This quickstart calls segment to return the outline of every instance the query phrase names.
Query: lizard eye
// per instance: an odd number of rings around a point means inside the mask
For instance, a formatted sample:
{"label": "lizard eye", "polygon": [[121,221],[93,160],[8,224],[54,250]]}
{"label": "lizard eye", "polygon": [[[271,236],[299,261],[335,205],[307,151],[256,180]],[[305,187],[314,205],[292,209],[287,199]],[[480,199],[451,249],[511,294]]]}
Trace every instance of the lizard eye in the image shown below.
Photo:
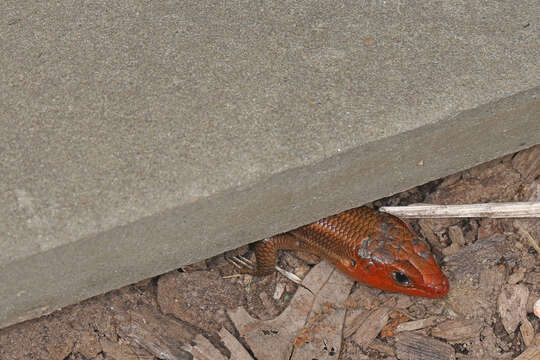
{"label": "lizard eye", "polygon": [[352,267],[355,267],[356,265],[356,261],[353,259],[351,259],[351,263],[350,263]]}
{"label": "lizard eye", "polygon": [[392,275],[393,279],[399,284],[405,286],[409,285],[410,284],[410,280],[409,279],[404,273],[400,272],[396,272],[392,273]]}

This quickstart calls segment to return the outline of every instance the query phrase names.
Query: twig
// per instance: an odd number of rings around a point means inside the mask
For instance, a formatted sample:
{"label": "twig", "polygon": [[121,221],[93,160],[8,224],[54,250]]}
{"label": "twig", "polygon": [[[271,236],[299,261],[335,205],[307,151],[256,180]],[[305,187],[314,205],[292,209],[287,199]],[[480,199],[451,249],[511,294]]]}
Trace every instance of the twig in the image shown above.
{"label": "twig", "polygon": [[461,218],[476,217],[499,218],[531,218],[540,217],[540,202],[514,202],[512,203],[491,203],[458,205],[439,205],[417,204],[406,206],[395,206],[381,207],[380,211],[386,212],[404,218]]}

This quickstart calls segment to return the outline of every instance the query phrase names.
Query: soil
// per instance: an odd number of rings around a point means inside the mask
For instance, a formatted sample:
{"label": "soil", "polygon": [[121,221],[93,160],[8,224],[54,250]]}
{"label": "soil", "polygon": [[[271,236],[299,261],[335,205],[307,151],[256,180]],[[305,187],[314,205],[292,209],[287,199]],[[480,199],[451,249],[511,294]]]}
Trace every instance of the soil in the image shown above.
{"label": "soil", "polygon": [[[305,358],[298,354],[309,345],[314,349],[304,352],[312,359],[540,359],[540,319],[533,314],[533,305],[540,297],[540,256],[532,242],[540,243],[540,220],[471,218],[409,221],[413,228],[429,242],[438,261],[450,281],[451,291],[444,299],[427,299],[387,293],[358,284],[341,284],[351,293],[338,303],[329,294],[312,324],[333,313],[344,315],[331,318],[339,327],[334,332],[342,342],[334,348],[317,349],[312,327],[306,325],[290,342],[298,352],[289,359]],[[238,274],[225,257],[237,255],[253,256],[249,246],[126,287],[65,308],[52,314],[0,330],[0,359],[104,360],[109,359],[257,359],[281,359],[285,354],[269,354],[267,350],[252,348],[256,343],[247,327],[238,326],[239,309],[246,308],[246,317],[270,321],[295,304],[296,293],[304,290],[279,274],[259,278]],[[540,201],[540,145],[372,203],[374,207],[417,203],[458,204],[486,202]],[[282,252],[278,266],[305,278],[320,260],[308,254]],[[276,336],[280,329],[266,331],[263,336]],[[324,355],[308,355],[315,350]]]}

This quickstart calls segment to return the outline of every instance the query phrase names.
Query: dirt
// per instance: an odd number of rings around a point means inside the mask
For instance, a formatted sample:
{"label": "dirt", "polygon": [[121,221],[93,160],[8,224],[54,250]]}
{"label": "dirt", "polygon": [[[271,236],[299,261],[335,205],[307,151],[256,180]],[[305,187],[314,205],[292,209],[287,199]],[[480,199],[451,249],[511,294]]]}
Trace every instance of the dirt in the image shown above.
{"label": "dirt", "polygon": [[[532,315],[534,302],[540,298],[540,256],[526,234],[540,244],[540,221],[536,219],[426,219],[410,222],[414,229],[425,237],[450,281],[451,291],[445,299],[427,299],[387,293],[358,284],[353,284],[349,295],[336,300],[327,286],[325,298],[321,298],[323,291],[313,295],[320,306],[317,312],[312,309],[305,327],[289,340],[279,338],[276,344],[289,341],[296,351],[290,358],[312,358],[317,350],[321,359],[540,359],[540,319]],[[275,324],[280,314],[290,307],[293,315],[300,305],[297,285],[277,273],[260,279],[238,274],[224,258],[231,255],[253,256],[247,246],[229,253],[72,305],[50,315],[0,330],[0,359],[103,360],[108,359],[252,359],[258,353],[258,360],[282,358],[282,354],[271,354],[271,345],[265,350],[254,348],[262,338],[254,338],[253,329],[262,324]],[[456,204],[509,201],[540,201],[540,145],[372,203],[374,207],[417,203]],[[305,279],[319,260],[315,256],[285,252],[280,255],[279,265]],[[332,327],[325,326],[326,337],[339,339],[337,346],[330,348],[323,338],[325,350],[316,341],[316,330],[323,328],[322,318],[332,318]],[[239,326],[235,319],[243,308],[247,311],[243,316],[251,327]],[[281,335],[278,328],[262,334],[269,338]],[[294,318],[281,325],[288,327]]]}

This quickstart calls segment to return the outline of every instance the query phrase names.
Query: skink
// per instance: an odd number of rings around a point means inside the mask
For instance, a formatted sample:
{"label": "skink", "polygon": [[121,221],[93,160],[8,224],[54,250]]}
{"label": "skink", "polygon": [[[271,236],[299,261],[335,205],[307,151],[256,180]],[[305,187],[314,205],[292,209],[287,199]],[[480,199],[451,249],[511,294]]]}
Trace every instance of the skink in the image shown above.
{"label": "skink", "polygon": [[243,272],[259,276],[271,274],[274,270],[278,250],[301,250],[318,255],[335,265],[340,270],[358,282],[380,289],[412,295],[433,298],[445,297],[449,289],[449,283],[436,262],[427,243],[418,237],[408,225],[397,217],[376,211],[367,207],[358,207],[320,220],[287,232],[260,241],[255,245],[256,265],[254,269],[244,269]]}

